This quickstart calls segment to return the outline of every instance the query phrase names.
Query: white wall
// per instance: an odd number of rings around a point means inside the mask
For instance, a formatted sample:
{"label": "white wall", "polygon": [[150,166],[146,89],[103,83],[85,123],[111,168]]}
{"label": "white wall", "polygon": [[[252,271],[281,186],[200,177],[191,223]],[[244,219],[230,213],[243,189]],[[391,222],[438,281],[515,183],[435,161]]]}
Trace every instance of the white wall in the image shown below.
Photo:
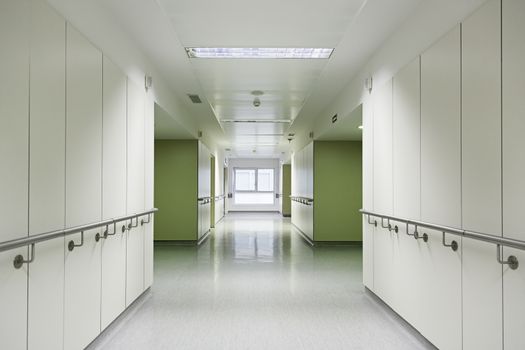
{"label": "white wall", "polygon": [[[314,143],[312,141],[302,149],[292,154],[291,165],[292,178],[291,197],[300,197],[312,199],[314,195],[313,191],[314,177]],[[312,241],[314,240],[314,232],[313,228],[314,218],[314,207],[313,205],[291,200],[291,223],[295,226]]]}
{"label": "white wall", "polygon": [[[94,44],[43,0],[5,0],[0,3],[0,62],[0,71],[8,84],[0,88],[0,161],[3,165],[0,175],[1,214],[6,226],[0,233],[0,242],[139,212],[152,205],[153,139],[153,95],[145,91],[142,84],[136,84]],[[140,225],[123,233],[120,226],[129,222],[121,222],[115,235],[97,240],[96,235],[104,235],[105,227],[85,231],[82,246],[80,233],[35,244],[35,260],[19,269],[14,269],[13,260],[18,253],[28,260],[30,250],[26,247],[0,253],[0,349],[83,349],[152,283],[152,224]],[[67,249],[70,241],[80,245],[71,250]]]}
{"label": "white wall", "polygon": [[[460,25],[451,26],[447,32],[384,83],[375,85],[372,93],[364,105],[364,154],[372,158],[364,168],[364,177],[374,179],[364,187],[364,207],[369,210],[493,235],[524,239],[519,212],[521,205],[517,200],[524,188],[521,150],[523,123],[523,67],[517,64],[525,59],[525,47],[518,38],[525,32],[525,2],[516,0],[490,0],[463,20]],[[406,235],[414,233],[414,226],[399,225],[399,233],[395,234],[379,226],[364,224],[364,284],[381,298],[439,349],[521,349],[525,344],[523,333],[523,293],[525,289],[525,269],[512,270],[496,261],[496,245],[446,234],[446,242],[457,241],[459,248],[456,252],[443,245],[441,232],[419,228],[419,234],[428,233],[428,242]],[[505,248],[503,258],[507,259],[510,253],[525,259],[523,252]]]}
{"label": "white wall", "polygon": [[[274,169],[274,192],[278,193],[280,178],[279,170],[280,164],[280,159],[269,159],[255,158],[251,159],[235,158],[231,158],[228,160],[229,178],[229,188],[227,193],[234,193],[234,168],[270,168]],[[235,205],[234,198],[226,198],[226,205],[227,211],[279,211],[279,201],[274,197],[274,205]]]}

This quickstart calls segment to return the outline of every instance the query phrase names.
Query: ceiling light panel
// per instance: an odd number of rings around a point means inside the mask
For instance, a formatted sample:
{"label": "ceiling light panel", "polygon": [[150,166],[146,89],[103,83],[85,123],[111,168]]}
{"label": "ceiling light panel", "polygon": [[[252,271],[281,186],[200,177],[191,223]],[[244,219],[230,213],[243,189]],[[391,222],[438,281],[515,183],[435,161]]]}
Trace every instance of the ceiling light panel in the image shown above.
{"label": "ceiling light panel", "polygon": [[193,58],[205,58],[228,59],[329,59],[335,49],[331,48],[209,48],[187,47],[186,50],[188,57]]}

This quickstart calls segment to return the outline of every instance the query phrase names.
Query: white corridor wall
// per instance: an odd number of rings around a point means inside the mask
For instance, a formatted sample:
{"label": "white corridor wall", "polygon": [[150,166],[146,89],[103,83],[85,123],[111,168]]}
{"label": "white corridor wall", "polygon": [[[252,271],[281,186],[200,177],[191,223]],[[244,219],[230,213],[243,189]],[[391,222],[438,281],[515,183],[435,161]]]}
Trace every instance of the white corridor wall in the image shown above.
{"label": "white corridor wall", "polygon": [[[525,45],[522,37],[525,32],[525,2],[518,0],[489,0],[381,86],[375,86],[373,92],[364,101],[363,117],[364,187],[364,208],[376,212],[499,236],[525,240],[520,211],[525,190],[523,146],[525,79]],[[399,229],[398,234],[382,228],[379,221],[377,226],[364,224],[364,284],[404,318],[439,349],[521,349],[525,348],[524,319],[525,268],[512,269],[496,262],[496,245],[450,235],[444,237],[447,243],[455,239],[460,247],[456,252],[444,246],[442,233],[418,228],[419,234],[428,233],[428,242],[408,235],[414,233],[416,227],[393,222]],[[504,248],[503,259],[512,254],[525,264],[525,254],[521,251]]]}
{"label": "white corridor wall", "polygon": [[[153,201],[153,98],[143,87],[130,79],[105,55],[43,0],[6,0],[0,2],[0,71],[6,83],[0,89],[0,218],[4,223],[0,232],[0,242],[130,214],[152,208]],[[26,247],[0,253],[0,349],[83,349],[129,305],[153,283],[152,223],[129,228],[127,222],[120,224],[115,235],[104,237],[105,227],[84,232],[84,243],[70,251],[68,247],[70,241],[80,245],[82,233],[35,244],[35,260],[19,269],[14,269],[13,260],[18,253],[28,258],[30,250]],[[95,240],[97,233],[103,238]]]}

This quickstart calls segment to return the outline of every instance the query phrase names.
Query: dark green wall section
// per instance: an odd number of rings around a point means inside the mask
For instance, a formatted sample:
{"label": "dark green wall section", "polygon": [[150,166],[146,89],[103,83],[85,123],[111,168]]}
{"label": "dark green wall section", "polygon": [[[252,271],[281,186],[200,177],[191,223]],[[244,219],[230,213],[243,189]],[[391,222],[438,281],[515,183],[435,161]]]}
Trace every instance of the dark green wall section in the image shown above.
{"label": "dark green wall section", "polygon": [[283,164],[282,173],[282,215],[285,216],[291,216],[291,201],[290,197],[291,193],[291,164]]}
{"label": "dark green wall section", "polygon": [[154,198],[155,206],[160,210],[155,215],[154,240],[190,240],[195,241],[197,237],[197,206],[198,184],[198,140],[156,140],[155,145],[155,159]]}
{"label": "dark green wall section", "polygon": [[353,141],[314,141],[314,241],[362,241],[362,220],[359,211],[362,205],[362,143]]}

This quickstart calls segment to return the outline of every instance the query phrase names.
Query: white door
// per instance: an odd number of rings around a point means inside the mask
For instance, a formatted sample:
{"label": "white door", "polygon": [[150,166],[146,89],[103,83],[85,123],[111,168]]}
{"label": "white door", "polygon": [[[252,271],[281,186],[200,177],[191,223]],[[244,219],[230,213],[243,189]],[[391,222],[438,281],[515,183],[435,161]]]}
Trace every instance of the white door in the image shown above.
{"label": "white door", "polygon": [[[75,29],[68,24],[67,31],[66,91],[67,95],[66,126],[66,226],[71,227],[101,220],[102,208],[102,93],[102,53]],[[101,256],[100,243],[95,241],[95,235],[99,230],[84,232],[84,243],[82,247],[77,247],[72,251],[68,250],[69,241],[80,243],[80,233],[67,237],[65,244],[66,253],[65,262],[64,349],[82,349],[100,333],[100,310]]]}

